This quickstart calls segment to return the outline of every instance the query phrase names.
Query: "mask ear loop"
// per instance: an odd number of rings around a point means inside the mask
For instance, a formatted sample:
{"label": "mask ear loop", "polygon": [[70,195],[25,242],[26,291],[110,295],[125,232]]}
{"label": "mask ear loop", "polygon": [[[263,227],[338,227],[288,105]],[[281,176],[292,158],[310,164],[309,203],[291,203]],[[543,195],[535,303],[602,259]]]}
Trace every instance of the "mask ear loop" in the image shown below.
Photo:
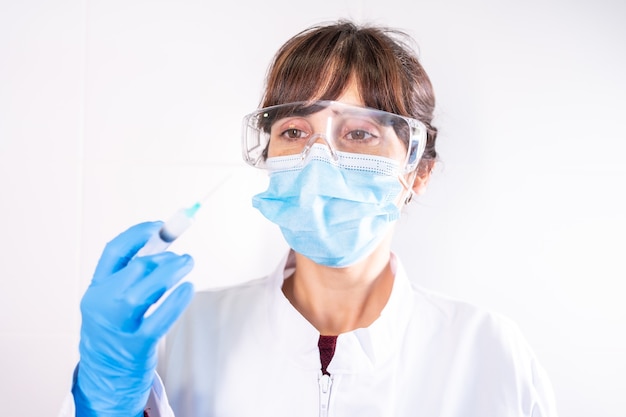
{"label": "mask ear loop", "polygon": [[[415,195],[415,193],[412,186],[410,186],[406,179],[405,179],[403,175],[399,174],[398,179],[404,189],[409,192],[408,196],[406,196],[404,200],[403,205],[408,205],[412,200]],[[409,175],[411,178],[410,182],[413,182],[417,174],[417,170],[413,170]]]}

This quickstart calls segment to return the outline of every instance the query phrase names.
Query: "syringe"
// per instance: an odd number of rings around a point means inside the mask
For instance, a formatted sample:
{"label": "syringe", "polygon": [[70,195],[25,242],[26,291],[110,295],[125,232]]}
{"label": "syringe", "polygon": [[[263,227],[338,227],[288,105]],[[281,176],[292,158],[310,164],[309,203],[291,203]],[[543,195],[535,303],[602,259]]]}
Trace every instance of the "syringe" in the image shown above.
{"label": "syringe", "polygon": [[135,256],[143,256],[163,252],[179,237],[190,227],[194,220],[195,215],[202,203],[230,178],[230,174],[216,185],[200,200],[188,208],[183,208],[179,210],[163,224],[159,231],[152,236],[143,247],[139,250]]}
{"label": "syringe", "polygon": [[188,208],[183,208],[179,210],[171,217],[166,221],[157,233],[153,234],[146,244],[140,249],[136,256],[143,256],[163,252],[185,231],[190,227],[194,220],[194,216],[202,204],[198,202]]}

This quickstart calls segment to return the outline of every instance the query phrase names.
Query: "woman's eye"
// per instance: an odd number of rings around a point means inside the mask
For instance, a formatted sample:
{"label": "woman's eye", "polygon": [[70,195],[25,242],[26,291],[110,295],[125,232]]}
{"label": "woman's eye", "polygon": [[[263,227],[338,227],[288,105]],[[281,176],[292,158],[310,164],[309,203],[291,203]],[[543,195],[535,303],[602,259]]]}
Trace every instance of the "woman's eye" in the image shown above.
{"label": "woman's eye", "polygon": [[290,139],[299,139],[305,137],[306,137],[306,133],[301,130],[295,128],[291,128],[286,130],[280,135]]}
{"label": "woman's eye", "polygon": [[358,130],[353,130],[349,132],[345,135],[348,140],[353,140],[360,141],[369,139],[374,137],[374,135],[369,132],[365,130],[364,130],[356,129]]}
{"label": "woman's eye", "polygon": [[310,135],[310,128],[306,121],[299,119],[293,118],[291,119],[284,119],[280,120],[272,126],[272,136],[278,137],[284,140],[289,141],[305,139]]}

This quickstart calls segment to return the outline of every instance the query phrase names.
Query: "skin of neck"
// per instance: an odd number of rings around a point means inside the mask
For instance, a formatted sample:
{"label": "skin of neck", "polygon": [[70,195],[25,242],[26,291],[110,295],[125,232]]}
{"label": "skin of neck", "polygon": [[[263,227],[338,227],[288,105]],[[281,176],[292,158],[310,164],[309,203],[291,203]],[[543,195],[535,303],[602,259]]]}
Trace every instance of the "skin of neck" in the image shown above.
{"label": "skin of neck", "polygon": [[296,252],[296,268],[293,274],[285,280],[282,289],[287,299],[322,335],[337,335],[371,325],[380,315],[389,298],[393,286],[394,276],[390,265],[391,253],[390,249],[393,229],[391,227],[383,240],[369,256],[355,264],[344,268],[336,268],[320,265]]}

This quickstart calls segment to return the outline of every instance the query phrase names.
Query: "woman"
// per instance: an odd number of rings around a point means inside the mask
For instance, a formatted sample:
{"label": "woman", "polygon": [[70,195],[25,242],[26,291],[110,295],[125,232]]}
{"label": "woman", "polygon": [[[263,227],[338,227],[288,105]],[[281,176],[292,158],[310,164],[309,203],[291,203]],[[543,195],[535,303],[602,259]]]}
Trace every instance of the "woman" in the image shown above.
{"label": "woman", "polygon": [[[79,362],[72,391],[77,415],[172,416],[184,417],[268,415],[275,416],[556,416],[549,382],[517,328],[501,316],[414,287],[390,247],[394,222],[414,195],[423,192],[437,155],[435,149],[436,129],[431,125],[435,100],[431,84],[403,32],[344,21],[308,28],[288,41],[277,53],[269,71],[261,109],[244,118],[244,158],[250,165],[270,171],[269,189],[253,198],[253,205],[280,227],[291,249],[273,275],[228,289],[199,292],[194,298],[190,283],[180,285],[146,319],[143,314],[193,267],[190,256],[167,253],[138,257],[134,255],[162,223],[145,223],[127,230],[107,245],[81,305],[83,317]],[[157,368],[157,344],[173,325],[163,346]]]}

